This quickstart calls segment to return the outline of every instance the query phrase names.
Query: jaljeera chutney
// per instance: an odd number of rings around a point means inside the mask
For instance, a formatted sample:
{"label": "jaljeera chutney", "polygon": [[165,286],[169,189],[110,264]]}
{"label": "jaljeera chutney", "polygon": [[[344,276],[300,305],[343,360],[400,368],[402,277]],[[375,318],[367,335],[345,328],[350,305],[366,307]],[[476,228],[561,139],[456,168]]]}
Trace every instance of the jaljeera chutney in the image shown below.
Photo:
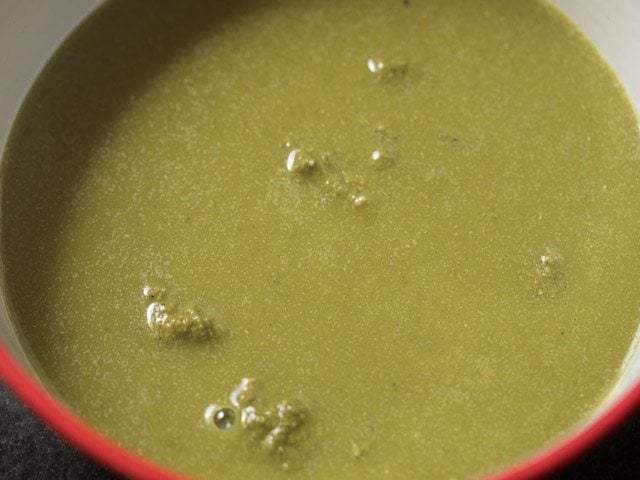
{"label": "jaljeera chutney", "polygon": [[71,408],[100,431],[143,456],[190,475],[220,479],[464,478],[496,469],[550,443],[586,419],[613,387],[640,321],[640,141],[636,116],[617,80],[591,44],[560,13],[541,1],[482,0],[130,1],[108,1],[70,36],[44,69],[25,102],[11,134],[2,169],[2,257],[6,295],[17,330],[40,376]]}

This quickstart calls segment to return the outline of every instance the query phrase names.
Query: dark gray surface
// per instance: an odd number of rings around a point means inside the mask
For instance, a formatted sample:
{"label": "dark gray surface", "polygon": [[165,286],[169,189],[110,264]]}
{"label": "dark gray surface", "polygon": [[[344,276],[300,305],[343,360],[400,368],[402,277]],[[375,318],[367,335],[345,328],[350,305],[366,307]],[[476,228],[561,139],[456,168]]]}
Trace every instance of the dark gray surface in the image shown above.
{"label": "dark gray surface", "polygon": [[[59,479],[78,480],[120,480],[99,467],[66,444],[39,421],[31,416],[0,383],[0,480],[54,480]],[[554,476],[552,480],[640,480],[640,410],[618,430],[587,455],[560,473]]]}
{"label": "dark gray surface", "polygon": [[66,444],[56,435],[31,415],[26,410],[7,390],[0,382],[0,480],[55,480],[59,479],[72,480],[118,480],[118,477],[107,472]]}

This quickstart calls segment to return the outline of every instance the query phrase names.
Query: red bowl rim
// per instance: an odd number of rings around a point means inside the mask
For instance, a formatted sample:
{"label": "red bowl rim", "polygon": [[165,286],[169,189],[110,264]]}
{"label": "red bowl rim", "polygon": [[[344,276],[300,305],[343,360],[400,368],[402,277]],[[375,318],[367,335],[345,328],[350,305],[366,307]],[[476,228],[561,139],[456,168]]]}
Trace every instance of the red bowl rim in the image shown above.
{"label": "red bowl rim", "polygon": [[[37,416],[78,449],[112,471],[134,479],[145,480],[186,480],[190,478],[169,470],[142,458],[99,433],[78,417],[50,394],[20,366],[4,345],[0,341],[0,377],[22,402]],[[544,449],[502,470],[484,477],[484,480],[519,480],[539,478],[556,470],[586,451],[616,427],[640,405],[640,380],[634,386],[595,420]]]}

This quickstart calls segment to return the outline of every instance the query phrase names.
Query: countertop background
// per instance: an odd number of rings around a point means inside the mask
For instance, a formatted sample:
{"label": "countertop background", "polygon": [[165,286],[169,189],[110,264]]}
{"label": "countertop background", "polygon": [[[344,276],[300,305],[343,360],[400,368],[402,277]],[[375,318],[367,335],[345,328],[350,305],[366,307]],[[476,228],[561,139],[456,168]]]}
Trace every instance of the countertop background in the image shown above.
{"label": "countertop background", "polygon": [[[0,480],[120,480],[120,477],[113,475],[81,455],[35,418],[22,406],[0,382]],[[608,438],[585,456],[554,476],[549,480],[640,480],[640,409],[635,415]]]}

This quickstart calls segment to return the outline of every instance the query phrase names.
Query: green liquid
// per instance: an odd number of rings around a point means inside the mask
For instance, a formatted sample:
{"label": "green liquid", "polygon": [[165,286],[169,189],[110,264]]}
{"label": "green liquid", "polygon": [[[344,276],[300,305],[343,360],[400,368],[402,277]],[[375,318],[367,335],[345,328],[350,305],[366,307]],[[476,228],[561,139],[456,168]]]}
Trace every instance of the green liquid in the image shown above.
{"label": "green liquid", "polygon": [[[75,412],[118,442],[171,468],[206,478],[461,478],[495,469],[551,442],[586,418],[610,390],[639,323],[640,295],[640,139],[635,115],[617,80],[591,45],[559,14],[541,2],[415,0],[164,2],[111,1],[90,18],[65,42],[37,81],[20,114],[6,150],[2,174],[2,259],[8,300],[19,331],[43,377]],[[289,430],[282,451],[265,449],[266,431],[244,429],[229,396],[245,376],[256,380],[256,408],[275,419],[277,402],[294,400],[305,407],[304,421]],[[166,288],[182,328],[175,337],[149,328],[144,286]],[[214,325],[202,339],[192,328],[196,311]],[[204,413],[211,403],[229,409],[217,414],[207,423]]]}

